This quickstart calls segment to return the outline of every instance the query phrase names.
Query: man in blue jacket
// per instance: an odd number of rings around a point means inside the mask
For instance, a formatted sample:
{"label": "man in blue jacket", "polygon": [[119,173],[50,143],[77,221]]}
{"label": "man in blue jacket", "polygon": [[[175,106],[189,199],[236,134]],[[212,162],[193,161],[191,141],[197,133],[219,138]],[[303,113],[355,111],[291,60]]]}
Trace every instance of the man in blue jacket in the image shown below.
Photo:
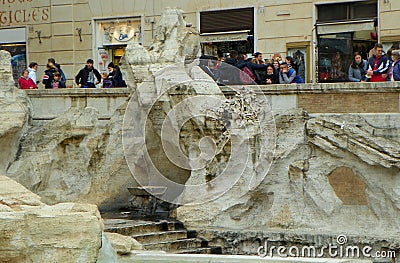
{"label": "man in blue jacket", "polygon": [[370,58],[368,62],[369,64],[366,76],[370,78],[370,82],[380,82],[387,81],[388,72],[389,68],[390,62],[388,58],[383,52],[383,48],[382,44],[378,43],[377,43],[374,48],[374,55]]}

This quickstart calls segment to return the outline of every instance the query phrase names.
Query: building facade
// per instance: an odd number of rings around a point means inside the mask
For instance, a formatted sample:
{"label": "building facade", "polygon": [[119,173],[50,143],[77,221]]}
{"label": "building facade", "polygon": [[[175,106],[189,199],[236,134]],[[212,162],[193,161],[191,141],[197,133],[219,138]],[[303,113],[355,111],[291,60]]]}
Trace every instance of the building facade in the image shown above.
{"label": "building facade", "polygon": [[68,79],[67,85],[72,85],[74,76],[84,66],[86,59],[93,58],[97,69],[104,72],[109,62],[118,63],[128,42],[135,41],[147,47],[151,42],[155,32],[155,25],[165,7],[177,7],[184,11],[188,25],[197,28],[201,34],[202,52],[209,55],[226,56],[232,49],[244,53],[262,52],[267,60],[275,53],[281,53],[282,57],[291,54],[299,63],[299,73],[309,82],[329,82],[346,81],[348,68],[354,51],[361,52],[365,58],[370,48],[377,42],[383,43],[385,51],[400,41],[400,27],[397,19],[400,15],[400,0],[274,0],[242,1],[214,0],[202,1],[176,0],[172,1],[140,0],[115,0],[111,1],[99,0],[0,0],[0,49],[5,49],[11,52],[14,77],[18,78],[23,68],[31,62],[39,63],[38,78],[43,74],[48,58],[52,57],[61,65]]}

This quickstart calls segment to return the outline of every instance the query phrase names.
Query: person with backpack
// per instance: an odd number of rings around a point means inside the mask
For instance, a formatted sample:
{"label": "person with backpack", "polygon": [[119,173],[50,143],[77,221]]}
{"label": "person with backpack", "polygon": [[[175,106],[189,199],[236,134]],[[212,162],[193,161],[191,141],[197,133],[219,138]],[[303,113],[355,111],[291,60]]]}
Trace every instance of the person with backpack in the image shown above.
{"label": "person with backpack", "polygon": [[259,84],[263,81],[261,79],[257,79],[255,72],[257,70],[265,71],[266,73],[267,65],[265,64],[258,64],[254,63],[251,61],[247,60],[247,56],[246,56],[242,54],[242,55],[239,56],[239,60],[236,64],[235,66],[241,70],[240,75],[240,77],[242,84],[252,84],[256,83]]}
{"label": "person with backpack", "polygon": [[57,72],[58,73],[57,67],[51,62],[49,62],[46,66],[45,74],[44,74],[42,82],[45,86],[45,89],[51,89],[53,88],[54,76]]}
{"label": "person with backpack", "polygon": [[49,64],[53,64],[56,68],[57,70],[61,75],[61,81],[65,83],[63,84],[66,84],[66,77],[62,69],[61,70],[61,65],[57,63],[56,62],[54,58],[49,58],[48,61]]}
{"label": "person with backpack", "polygon": [[304,83],[304,81],[296,72],[293,68],[289,68],[287,63],[286,62],[282,62],[280,65],[279,79],[279,83],[282,84],[302,83]]}
{"label": "person with backpack", "polygon": [[222,86],[231,85],[238,85],[242,84],[242,82],[240,78],[239,71],[237,68],[236,64],[238,63],[238,58],[239,56],[237,51],[231,51],[230,56],[231,57],[226,58],[225,62],[221,63],[218,67],[218,69],[214,71],[214,76],[215,74],[217,84]]}

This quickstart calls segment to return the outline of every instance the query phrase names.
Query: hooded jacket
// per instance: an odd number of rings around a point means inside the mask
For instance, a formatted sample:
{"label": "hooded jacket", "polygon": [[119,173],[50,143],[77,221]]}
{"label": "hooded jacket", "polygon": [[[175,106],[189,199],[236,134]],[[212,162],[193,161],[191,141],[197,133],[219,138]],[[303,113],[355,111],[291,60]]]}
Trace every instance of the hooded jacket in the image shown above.
{"label": "hooded jacket", "polygon": [[28,67],[27,69],[29,73],[28,77],[36,84],[37,82],[36,71],[33,69]]}

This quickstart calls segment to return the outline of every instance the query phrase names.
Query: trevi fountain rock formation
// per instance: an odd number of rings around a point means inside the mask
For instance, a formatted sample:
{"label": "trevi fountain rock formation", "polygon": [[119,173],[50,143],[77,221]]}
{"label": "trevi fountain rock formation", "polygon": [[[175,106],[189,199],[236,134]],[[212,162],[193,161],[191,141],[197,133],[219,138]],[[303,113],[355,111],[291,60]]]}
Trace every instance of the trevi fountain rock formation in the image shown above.
{"label": "trevi fountain rock formation", "polygon": [[[11,78],[9,54],[1,51],[0,70],[0,142],[1,148],[0,169],[4,175],[16,181],[34,193],[30,193],[5,177],[0,178],[18,190],[0,192],[0,257],[35,259],[42,257],[46,244],[37,241],[49,235],[78,258],[81,252],[75,249],[75,244],[90,239],[85,248],[87,260],[69,262],[94,262],[100,246],[101,222],[96,207],[79,205],[70,203],[89,203],[97,206],[102,210],[117,210],[130,202],[129,187],[166,185],[165,192],[158,193],[160,198],[179,205],[174,215],[188,227],[199,230],[210,239],[239,253],[254,253],[254,249],[268,234],[271,240],[293,244],[320,243],[341,234],[353,237],[353,243],[371,244],[395,250],[400,248],[400,128],[399,115],[325,114],[310,114],[300,108],[277,112],[267,111],[263,116],[249,105],[254,101],[266,104],[259,92],[251,92],[252,87],[239,88],[233,96],[225,97],[219,86],[201,70],[194,59],[200,54],[199,33],[184,22],[182,10],[168,9],[162,15],[155,30],[154,43],[147,48],[135,43],[128,44],[121,68],[132,95],[117,108],[109,121],[99,121],[98,109],[91,107],[72,107],[55,119],[44,122],[32,122],[30,99],[24,92],[15,88]],[[77,240],[57,240],[57,231],[73,229],[72,220],[89,235]],[[234,174],[240,169],[240,176],[218,182],[218,176],[226,169]],[[204,95],[214,98],[216,102],[202,103],[193,97]],[[166,118],[172,118],[171,130],[163,131]],[[228,112],[229,127],[219,117]],[[240,136],[244,126],[254,128],[244,136]],[[182,118],[168,114],[178,107]],[[206,189],[190,188],[195,184],[206,184]],[[57,257],[58,249],[51,249],[51,256]],[[184,155],[192,158],[186,166]],[[167,151],[176,151],[178,156],[171,156]],[[9,225],[13,225],[14,232],[6,231]],[[208,111],[213,112],[207,118],[203,115]],[[234,154],[236,162],[228,162]],[[58,229],[52,219],[58,219]],[[192,110],[197,116],[189,118]],[[34,249],[37,256],[30,256]]]}

